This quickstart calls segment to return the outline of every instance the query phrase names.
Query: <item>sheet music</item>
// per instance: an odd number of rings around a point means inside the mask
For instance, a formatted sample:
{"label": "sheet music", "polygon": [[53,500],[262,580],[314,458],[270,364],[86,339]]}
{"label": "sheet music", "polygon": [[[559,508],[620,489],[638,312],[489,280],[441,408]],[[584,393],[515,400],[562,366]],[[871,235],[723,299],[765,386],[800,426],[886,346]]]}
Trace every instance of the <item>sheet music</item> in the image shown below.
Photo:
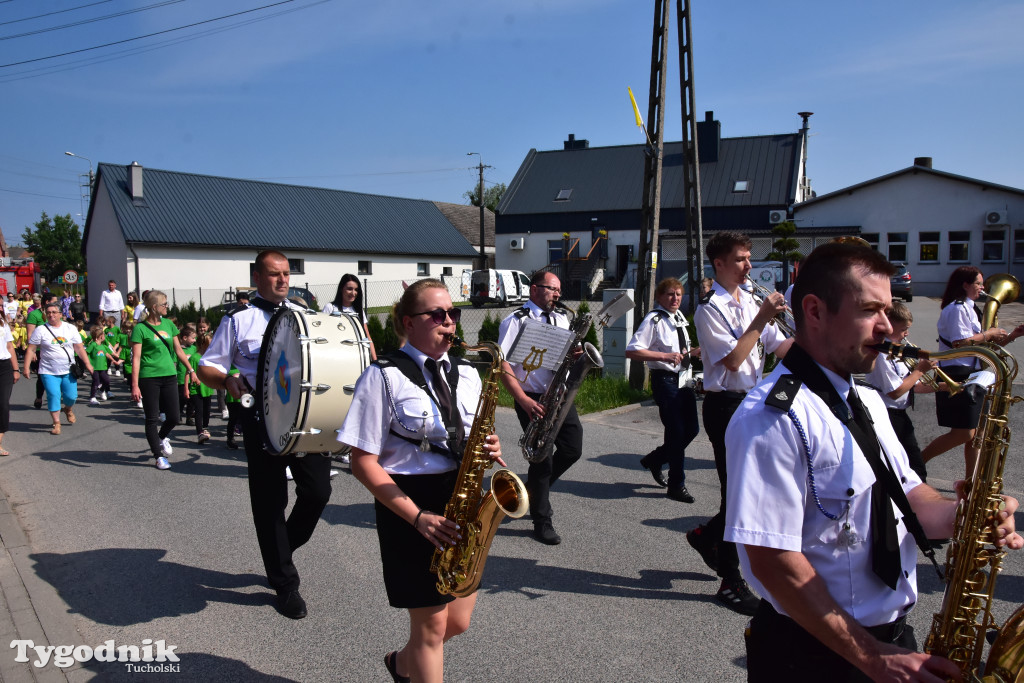
{"label": "sheet music", "polygon": [[526,369],[542,368],[552,371],[556,371],[576,337],[571,331],[531,319],[525,319],[505,359],[512,363],[520,364]]}

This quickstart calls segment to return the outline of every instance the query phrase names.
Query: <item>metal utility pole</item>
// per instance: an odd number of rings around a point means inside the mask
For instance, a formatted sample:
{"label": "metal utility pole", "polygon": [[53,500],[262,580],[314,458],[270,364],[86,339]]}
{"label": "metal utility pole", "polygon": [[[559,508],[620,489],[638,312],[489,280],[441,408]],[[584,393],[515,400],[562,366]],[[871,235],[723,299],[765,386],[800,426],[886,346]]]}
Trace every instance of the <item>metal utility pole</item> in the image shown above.
{"label": "metal utility pole", "polygon": [[684,159],[683,172],[684,212],[686,229],[689,290],[690,295],[689,312],[694,314],[700,291],[700,284],[704,277],[704,258],[702,246],[702,219],[699,172],[699,161],[692,46],[690,4],[689,0],[677,0],[677,15],[680,68],[681,104],[683,128],[683,153]]}
{"label": "metal utility pole", "polygon": [[485,251],[485,216],[484,193],[484,183],[483,172],[485,168],[490,168],[492,167],[483,165],[480,153],[473,152],[466,155],[477,155],[479,158],[479,177],[478,194],[480,210],[480,220],[479,224],[480,236],[480,261],[479,270],[487,269],[487,261]]}
{"label": "metal utility pole", "polygon": [[[669,0],[655,0],[648,116],[648,125],[653,127],[647,131],[649,142],[645,150],[645,169],[641,213],[641,223],[636,283],[636,314],[634,318],[634,333],[653,305],[660,220],[662,171],[664,139],[663,133],[665,94],[664,87],[667,74],[668,24]],[[630,366],[630,384],[635,388],[642,388],[647,383],[647,363],[633,362]]]}

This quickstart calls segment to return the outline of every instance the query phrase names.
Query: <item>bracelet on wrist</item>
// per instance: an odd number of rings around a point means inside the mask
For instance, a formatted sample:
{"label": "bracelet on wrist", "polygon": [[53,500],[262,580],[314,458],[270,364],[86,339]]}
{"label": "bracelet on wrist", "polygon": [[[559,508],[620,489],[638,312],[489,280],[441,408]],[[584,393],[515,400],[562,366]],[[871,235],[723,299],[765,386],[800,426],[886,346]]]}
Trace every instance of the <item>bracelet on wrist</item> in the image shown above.
{"label": "bracelet on wrist", "polygon": [[414,529],[418,529],[418,523],[424,511],[425,510],[421,508],[415,518],[413,523]]}

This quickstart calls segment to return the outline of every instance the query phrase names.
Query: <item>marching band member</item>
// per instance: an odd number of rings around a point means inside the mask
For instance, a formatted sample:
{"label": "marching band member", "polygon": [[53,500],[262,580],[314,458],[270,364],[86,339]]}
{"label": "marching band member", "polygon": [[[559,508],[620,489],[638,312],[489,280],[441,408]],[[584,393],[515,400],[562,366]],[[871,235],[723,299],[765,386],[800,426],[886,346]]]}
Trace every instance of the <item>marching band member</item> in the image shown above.
{"label": "marching band member", "polygon": [[[307,606],[299,592],[300,578],[292,557],[294,552],[309,540],[330,497],[330,459],[319,454],[270,455],[262,443],[259,407],[262,402],[258,399],[253,407],[240,407],[240,418],[248,466],[248,478],[253,519],[269,584],[277,593],[277,609],[286,617],[299,620],[307,615]],[[258,295],[251,300],[251,305],[225,316],[200,362],[198,372],[201,381],[211,388],[224,389],[236,399],[253,392],[257,384],[258,362],[265,331],[273,313],[281,306],[296,308],[287,302],[290,275],[288,258],[280,252],[267,250],[258,254],[253,273]],[[288,503],[288,485],[285,472],[289,467],[296,484],[296,501],[287,520],[284,513]],[[228,375],[233,365],[240,374]]]}
{"label": "marching band member", "polygon": [[715,234],[706,244],[706,254],[716,271],[713,290],[703,298],[694,318],[704,364],[704,386],[706,393],[702,409],[704,428],[713,447],[716,468],[720,479],[721,499],[719,513],[705,524],[687,532],[687,540],[722,580],[716,599],[731,609],[746,615],[752,614],[758,603],[741,575],[735,545],[723,541],[726,506],[726,465],[725,432],[733,414],[749,391],[761,378],[767,352],[783,357],[792,343],[770,320],[786,309],[783,295],[775,291],[759,305],[743,287],[751,268],[750,257],[751,241],[747,236],[736,232],[722,231]]}
{"label": "marching band member", "polygon": [[[874,248],[830,242],[817,248],[803,263],[793,295],[797,340],[774,372],[749,393],[727,428],[728,502],[725,538],[739,545],[744,572],[763,596],[746,637],[748,681],[961,680],[958,665],[942,657],[915,652],[916,638],[905,617],[917,600],[917,547],[928,547],[928,538],[950,537],[958,503],[920,481],[896,438],[877,393],[853,386],[852,375],[869,371],[879,353],[872,348],[892,330],[884,312],[890,302],[891,265]],[[1019,549],[1024,541],[1013,529],[1017,500],[1005,497],[1006,507],[997,517],[996,546]]]}
{"label": "marching band member", "polygon": [[[391,322],[407,341],[397,352],[378,359],[358,380],[351,406],[337,438],[352,447],[352,474],[373,494],[385,585],[390,606],[409,610],[410,632],[406,646],[385,656],[385,665],[394,681],[442,681],[444,642],[468,629],[477,594],[461,597],[442,594],[436,589],[437,575],[429,571],[434,551],[461,539],[461,529],[443,514],[457,481],[463,445],[471,429],[482,388],[480,377],[470,364],[447,354],[461,311],[453,307],[446,287],[439,280],[425,279],[410,285],[395,306]],[[503,464],[497,435],[489,435],[484,446],[492,459]]]}
{"label": "marching band member", "polygon": [[[988,342],[1004,345],[1024,334],[1024,326],[1020,326],[1008,334],[1001,327],[982,330],[978,312],[974,303],[984,293],[984,279],[979,269],[972,266],[960,266],[950,275],[941,302],[942,310],[937,324],[940,352],[964,345]],[[968,388],[954,396],[942,390],[936,394],[936,413],[939,426],[949,428],[949,432],[934,439],[921,453],[924,462],[963,444],[966,476],[970,476],[979,453],[972,443],[982,408],[982,391]],[[959,358],[940,361],[939,366],[954,382],[965,381],[973,371],[981,369],[979,362],[972,358]]]}
{"label": "marching band member", "polygon": [[[700,356],[700,348],[691,348],[686,328],[686,320],[679,308],[682,301],[683,285],[677,278],[667,278],[658,283],[655,292],[656,307],[644,319],[626,347],[626,358],[647,362],[649,368],[651,389],[664,429],[664,443],[640,460],[641,466],[650,470],[656,482],[661,486],[667,486],[667,496],[676,501],[691,503],[695,500],[685,487],[684,450],[699,432],[695,390],[690,386],[682,386],[692,377],[691,358]],[[662,476],[662,467],[667,463],[669,467],[668,482]]]}
{"label": "marching band member", "polygon": [[[542,462],[530,463],[526,485],[534,529],[534,538],[548,545],[558,545],[561,541],[552,524],[553,511],[550,502],[550,487],[582,456],[583,430],[574,404],[554,439],[555,449],[553,455]],[[554,307],[561,294],[559,278],[551,272],[540,271],[531,278],[530,297],[526,304],[504,319],[499,328],[499,345],[507,356],[525,318],[567,329],[571,326],[568,317]],[[527,374],[522,365],[505,362],[501,380],[515,400],[515,411],[524,430],[533,418],[544,418],[544,407],[539,401],[549,386],[555,373],[542,367]]]}

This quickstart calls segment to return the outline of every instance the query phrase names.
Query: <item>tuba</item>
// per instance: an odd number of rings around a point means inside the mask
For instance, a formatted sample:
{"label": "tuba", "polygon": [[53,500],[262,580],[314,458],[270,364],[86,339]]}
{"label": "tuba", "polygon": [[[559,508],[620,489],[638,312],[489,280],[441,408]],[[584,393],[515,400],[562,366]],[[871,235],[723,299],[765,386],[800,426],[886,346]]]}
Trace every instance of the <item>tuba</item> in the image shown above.
{"label": "tuba", "polygon": [[1017,279],[1009,274],[994,274],[985,280],[983,295],[986,299],[980,324],[983,331],[997,326],[998,310],[1001,305],[1016,300],[1020,293],[1020,285]]}
{"label": "tuba", "polygon": [[483,387],[452,495],[445,509],[445,516],[459,525],[463,536],[456,544],[435,551],[429,570],[438,576],[437,588],[440,593],[464,597],[473,593],[479,586],[490,545],[503,516],[522,517],[528,509],[528,495],[521,479],[508,469],[500,468],[491,476],[489,492],[483,493],[482,488],[484,474],[494,463],[483,449],[485,437],[494,432],[494,417],[499,390],[498,378],[504,359],[500,347],[490,341],[471,348],[453,335],[451,339],[453,345],[459,345],[470,351],[487,351],[492,357],[489,375],[483,380]]}
{"label": "tuba", "polygon": [[[966,357],[978,358],[990,365],[996,376],[996,383],[987,391],[974,445],[980,448],[979,460],[971,477],[965,484],[965,498],[958,503],[953,536],[946,556],[945,571],[946,584],[941,610],[934,614],[931,629],[925,644],[925,652],[942,656],[957,664],[966,680],[1004,682],[1024,680],[1024,606],[1017,609],[1000,629],[991,613],[996,582],[1006,551],[995,546],[996,537],[993,519],[1002,509],[1003,472],[1010,439],[1008,420],[1009,406],[1023,399],[1012,395],[1012,383],[1017,374],[1017,364],[1012,355],[996,345],[963,346],[953,350],[932,353],[884,343],[874,348],[893,357],[901,356],[942,360]],[[994,631],[995,637],[983,669],[981,663],[987,634]]]}

